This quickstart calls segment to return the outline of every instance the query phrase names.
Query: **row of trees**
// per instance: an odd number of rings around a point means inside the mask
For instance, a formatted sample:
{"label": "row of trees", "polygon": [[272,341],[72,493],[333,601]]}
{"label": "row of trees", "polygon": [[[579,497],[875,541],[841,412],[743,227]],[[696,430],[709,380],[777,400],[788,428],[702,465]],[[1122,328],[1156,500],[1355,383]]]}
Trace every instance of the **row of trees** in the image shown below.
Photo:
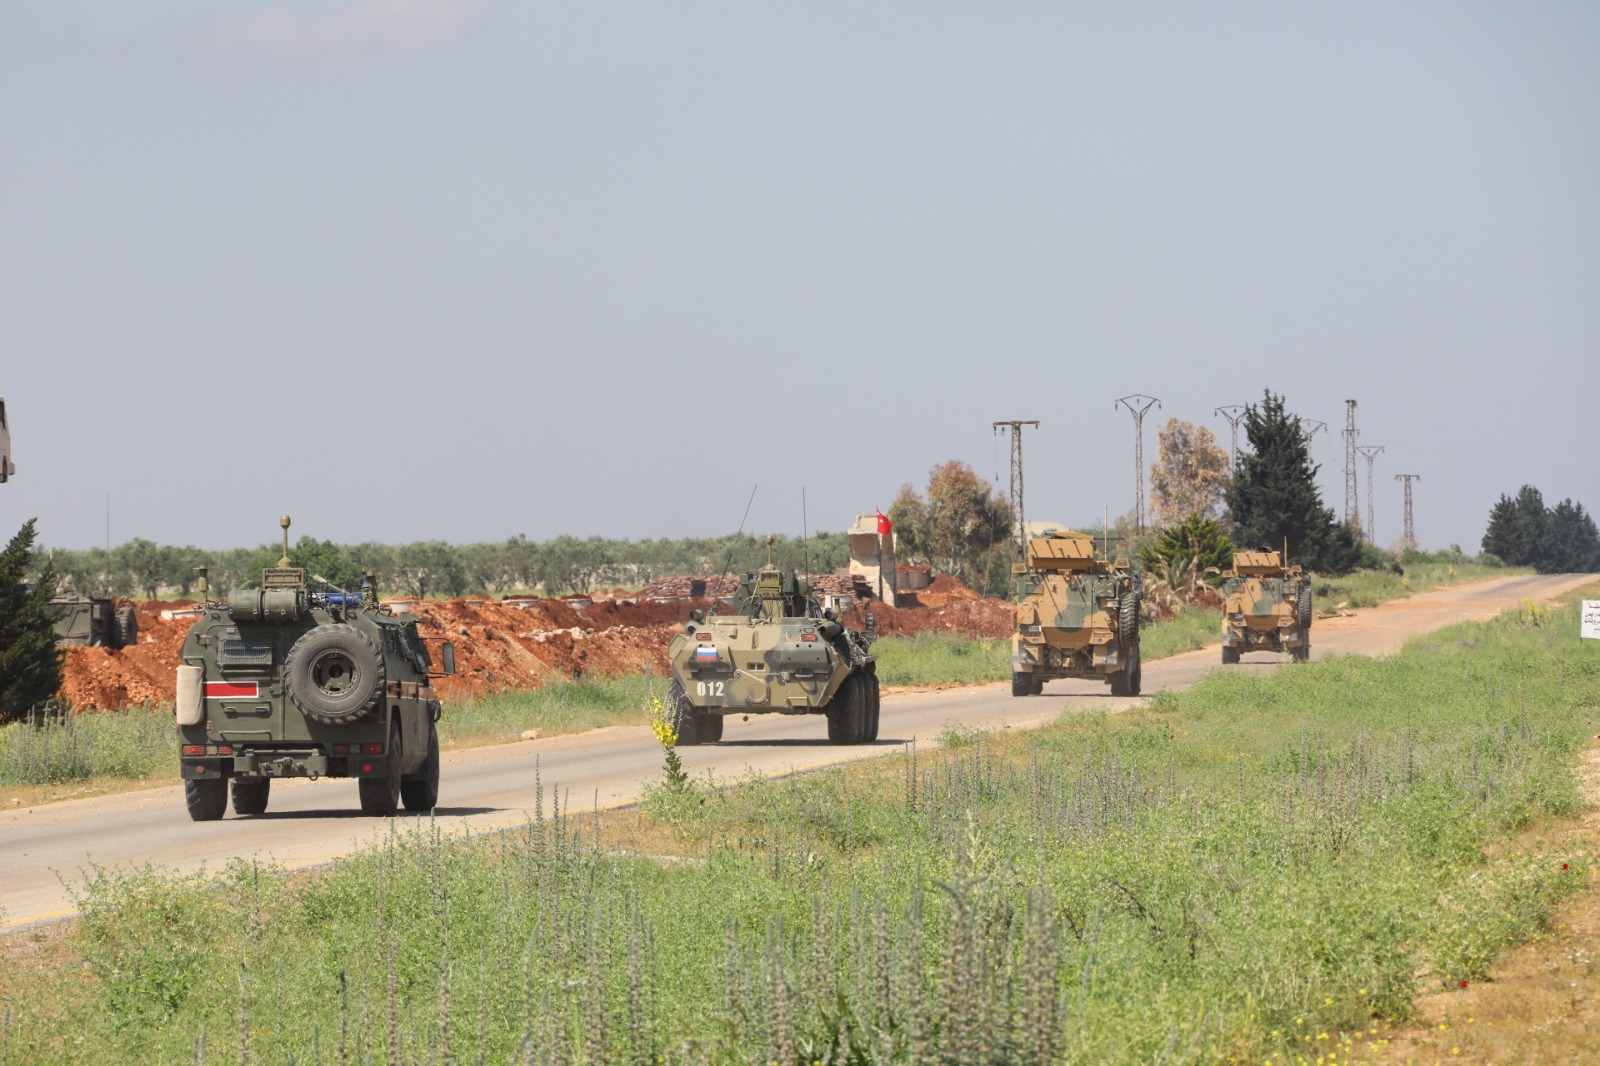
{"label": "row of trees", "polygon": [[1503,494],[1491,510],[1482,548],[1510,565],[1533,567],[1540,573],[1600,572],[1600,533],[1593,518],[1586,513],[1582,504],[1566,498],[1554,507],[1546,507],[1541,492],[1530,485],[1523,485],[1515,498]]}
{"label": "row of trees", "polygon": [[[502,542],[452,545],[436,540],[393,546],[371,542],[345,546],[304,536],[290,549],[291,562],[342,588],[355,589],[370,570],[385,594],[461,596],[472,592],[499,595],[510,591],[543,589],[547,594],[585,593],[614,585],[638,586],[667,575],[746,570],[766,562],[765,539],[747,534],[721,537],[623,541],[565,536],[538,543],[520,535]],[[256,585],[263,567],[277,564],[282,545],[209,551],[191,546],[173,548],[138,539],[111,549],[55,550],[48,556],[64,592],[111,594],[152,598],[163,593],[192,594],[200,565],[207,566],[213,591]],[[845,534],[821,532],[805,540],[777,536],[772,559],[782,566],[825,572],[848,563],[848,549]]]}

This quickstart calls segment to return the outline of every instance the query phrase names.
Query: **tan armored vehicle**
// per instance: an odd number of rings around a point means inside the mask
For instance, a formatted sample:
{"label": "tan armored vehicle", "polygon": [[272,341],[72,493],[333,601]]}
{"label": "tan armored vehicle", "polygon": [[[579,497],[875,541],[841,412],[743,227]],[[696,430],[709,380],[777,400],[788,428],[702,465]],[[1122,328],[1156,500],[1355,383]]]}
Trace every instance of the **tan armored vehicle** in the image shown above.
{"label": "tan armored vehicle", "polygon": [[1232,569],[1223,575],[1222,593],[1224,597],[1222,663],[1239,663],[1241,653],[1261,651],[1281,652],[1287,650],[1296,661],[1306,661],[1310,655],[1310,631],[1312,620],[1312,593],[1309,579],[1299,565],[1285,566],[1281,554],[1274,551],[1248,551],[1235,553]]}
{"label": "tan armored vehicle", "polygon": [[177,669],[175,708],[181,771],[188,813],[196,822],[222,819],[230,799],[236,815],[264,814],[274,778],[356,778],[361,812],[376,816],[393,815],[402,802],[407,810],[425,813],[436,806],[440,772],[437,727],[444,711],[430,679],[454,672],[453,645],[441,644],[442,669],[436,670],[412,616],[394,614],[380,606],[371,575],[359,592],[311,590],[312,574],[290,562],[286,516],[282,560],[263,570],[260,588],[232,590],[226,600],[210,601],[202,568],[199,597],[204,611],[185,637]]}
{"label": "tan armored vehicle", "polygon": [[745,574],[734,595],[730,613],[691,613],[683,632],[673,637],[668,650],[672,679],[668,688],[667,712],[683,746],[720,741],[724,715],[757,713],[826,714],[829,741],[842,744],[867,743],[877,739],[879,720],[879,686],[870,645],[876,639],[870,614],[866,631],[858,633],[843,626],[833,611],[820,609],[805,578],[770,565]]}
{"label": "tan armored vehicle", "polygon": [[1039,695],[1045,683],[1058,678],[1091,678],[1109,682],[1113,696],[1137,696],[1142,686],[1139,640],[1140,577],[1124,558],[1112,561],[1096,556],[1093,538],[1077,532],[1062,532],[1029,542],[1027,563],[1013,567],[1021,578],[1025,595],[1018,607],[1013,642],[1012,695]]}

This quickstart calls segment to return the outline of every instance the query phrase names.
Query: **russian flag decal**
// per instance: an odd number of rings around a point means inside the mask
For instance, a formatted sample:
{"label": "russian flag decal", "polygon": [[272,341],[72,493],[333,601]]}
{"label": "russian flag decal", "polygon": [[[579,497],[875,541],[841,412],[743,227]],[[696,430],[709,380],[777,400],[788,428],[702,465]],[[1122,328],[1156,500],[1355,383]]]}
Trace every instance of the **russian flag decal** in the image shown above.
{"label": "russian flag decal", "polygon": [[696,647],[694,659],[695,663],[713,663],[718,661],[718,653],[715,645],[703,644]]}
{"label": "russian flag decal", "polygon": [[209,681],[204,684],[205,695],[206,699],[252,699],[259,698],[259,682],[249,682],[245,683],[233,682]]}

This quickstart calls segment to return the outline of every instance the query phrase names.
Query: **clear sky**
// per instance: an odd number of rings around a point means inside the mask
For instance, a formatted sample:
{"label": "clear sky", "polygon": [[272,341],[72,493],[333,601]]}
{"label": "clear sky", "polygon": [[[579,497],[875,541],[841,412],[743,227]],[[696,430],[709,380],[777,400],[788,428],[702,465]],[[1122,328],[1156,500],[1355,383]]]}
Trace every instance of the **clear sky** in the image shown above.
{"label": "clear sky", "polygon": [[0,534],[37,515],[43,543],[81,549],[110,537],[220,547],[269,542],[284,511],[300,533],[337,541],[713,535],[733,530],[756,483],[751,529],[799,533],[802,488],[812,529],[840,529],[953,457],[1006,484],[1007,451],[994,419],[1041,419],[1026,439],[1028,517],[1079,524],[1133,507],[1133,422],[1115,399],[1139,391],[1163,399],[1146,424],[1147,458],[1167,416],[1229,431],[1213,409],[1281,392],[1292,411],[1330,424],[1314,441],[1326,502],[1343,512],[1343,400],[1357,398],[1361,442],[1386,446],[1376,465],[1377,537],[1400,535],[1400,472],[1417,473],[1416,532],[1423,546],[1477,549],[1491,503],[1526,482],[1600,510],[1595,424],[1600,368],[1600,6],[1593,3],[807,3],[539,3],[520,0],[14,0],[0,5],[0,390],[10,405],[17,478],[0,488]]}

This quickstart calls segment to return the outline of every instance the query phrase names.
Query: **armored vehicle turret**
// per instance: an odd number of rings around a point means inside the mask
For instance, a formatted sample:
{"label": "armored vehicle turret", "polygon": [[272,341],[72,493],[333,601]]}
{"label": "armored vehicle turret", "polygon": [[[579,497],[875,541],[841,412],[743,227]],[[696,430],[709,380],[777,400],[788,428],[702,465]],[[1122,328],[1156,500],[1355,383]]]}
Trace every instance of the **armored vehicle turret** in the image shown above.
{"label": "armored vehicle turret", "polygon": [[441,645],[442,669],[436,671],[413,616],[393,614],[379,605],[375,582],[369,574],[359,592],[311,590],[312,575],[291,563],[288,553],[289,517],[283,517],[283,555],[277,566],[264,568],[259,588],[233,589],[225,600],[211,601],[204,567],[199,582],[203,615],[193,624],[181,648],[175,703],[185,795],[189,814],[196,822],[222,818],[230,795],[236,815],[263,814],[273,778],[357,778],[361,812],[378,816],[394,814],[402,802],[408,811],[430,811],[437,802],[440,759],[436,724],[444,712],[430,679],[454,672],[454,646]]}
{"label": "armored vehicle turret", "polygon": [[1312,617],[1312,592],[1309,578],[1299,565],[1285,565],[1283,556],[1274,551],[1247,551],[1234,554],[1232,569],[1223,574],[1223,643],[1220,660],[1225,664],[1238,663],[1243,652],[1288,650],[1295,661],[1309,660]]}
{"label": "armored vehicle turret", "polygon": [[1125,559],[1110,560],[1097,556],[1092,537],[1068,530],[1029,542],[1027,563],[1014,566],[1025,592],[1017,610],[1013,647],[1012,695],[1039,695],[1045,683],[1058,678],[1083,678],[1104,680],[1116,696],[1139,696],[1142,684],[1139,642],[1140,577]]}
{"label": "armored vehicle turret", "polygon": [[768,566],[745,574],[727,608],[708,615],[695,610],[668,650],[672,677],[668,689],[668,712],[682,745],[716,742],[722,738],[724,715],[739,713],[826,714],[829,739],[836,743],[866,743],[877,739],[879,720],[879,687],[871,645],[876,638],[869,613],[867,630],[859,633],[844,626],[832,610],[820,610],[806,578],[770,565],[770,537]]}

